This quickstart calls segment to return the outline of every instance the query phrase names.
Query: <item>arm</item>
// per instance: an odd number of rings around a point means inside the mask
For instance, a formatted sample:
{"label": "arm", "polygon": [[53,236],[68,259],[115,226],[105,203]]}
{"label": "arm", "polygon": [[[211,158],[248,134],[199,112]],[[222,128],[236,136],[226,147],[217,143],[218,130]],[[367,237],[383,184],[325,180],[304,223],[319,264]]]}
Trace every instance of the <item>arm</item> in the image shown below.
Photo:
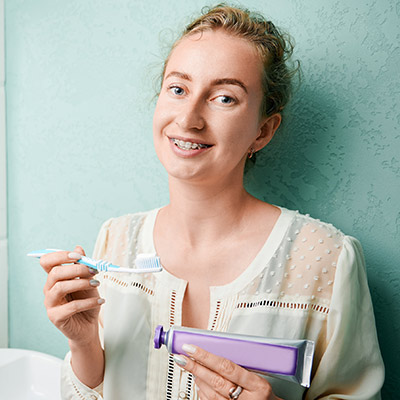
{"label": "arm", "polygon": [[364,258],[360,243],[355,238],[345,237],[342,250],[338,260],[335,281],[327,324],[327,329],[324,352],[305,399],[355,399],[373,400],[380,399],[380,391],[384,378],[384,368],[378,343],[372,304],[367,281]]}
{"label": "arm", "polygon": [[104,367],[105,363],[104,358],[104,352],[100,343],[98,334],[93,340],[88,343],[81,343],[69,340],[69,344],[71,351],[71,363],[72,369],[77,377],[79,377],[80,381],[90,388],[94,388],[98,386],[102,383],[104,374]]}
{"label": "arm", "polygon": [[89,387],[96,387],[102,382],[104,371],[104,357],[99,338],[98,329],[98,318],[100,307],[104,300],[100,298],[97,290],[98,282],[88,267],[75,263],[83,253],[83,248],[75,247],[75,253],[61,252],[48,254],[42,257],[40,261],[48,276],[44,289],[46,307],[48,316],[52,323],[68,338],[71,349],[73,370],[79,380]]}

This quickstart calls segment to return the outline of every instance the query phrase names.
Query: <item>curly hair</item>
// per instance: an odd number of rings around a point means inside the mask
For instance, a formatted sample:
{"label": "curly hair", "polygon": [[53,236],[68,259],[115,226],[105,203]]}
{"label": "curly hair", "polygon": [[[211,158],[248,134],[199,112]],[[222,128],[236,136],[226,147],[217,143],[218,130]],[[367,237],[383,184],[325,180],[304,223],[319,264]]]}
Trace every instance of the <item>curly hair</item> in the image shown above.
{"label": "curly hair", "polygon": [[[267,117],[276,113],[281,113],[290,99],[292,91],[292,79],[299,69],[299,64],[290,69],[288,62],[293,52],[293,45],[290,37],[275,26],[271,21],[267,21],[262,15],[243,8],[232,7],[223,3],[216,6],[203,8],[202,15],[187,26],[181,36],[174,44],[171,51],[186,37],[203,31],[221,29],[231,34],[244,39],[253,44],[263,63],[263,74],[262,78],[263,92],[263,99],[260,111],[261,117]],[[163,76],[170,56],[164,61]]]}

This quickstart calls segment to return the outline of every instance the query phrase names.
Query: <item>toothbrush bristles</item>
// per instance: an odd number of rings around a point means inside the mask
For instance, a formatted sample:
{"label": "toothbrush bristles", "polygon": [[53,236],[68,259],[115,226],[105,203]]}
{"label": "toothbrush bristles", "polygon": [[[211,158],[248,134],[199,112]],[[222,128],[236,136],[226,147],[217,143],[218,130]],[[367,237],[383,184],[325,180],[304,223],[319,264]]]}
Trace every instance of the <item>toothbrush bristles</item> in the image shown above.
{"label": "toothbrush bristles", "polygon": [[160,259],[159,257],[152,254],[139,254],[135,260],[135,265],[139,270],[143,269],[148,270],[159,271],[162,269]]}

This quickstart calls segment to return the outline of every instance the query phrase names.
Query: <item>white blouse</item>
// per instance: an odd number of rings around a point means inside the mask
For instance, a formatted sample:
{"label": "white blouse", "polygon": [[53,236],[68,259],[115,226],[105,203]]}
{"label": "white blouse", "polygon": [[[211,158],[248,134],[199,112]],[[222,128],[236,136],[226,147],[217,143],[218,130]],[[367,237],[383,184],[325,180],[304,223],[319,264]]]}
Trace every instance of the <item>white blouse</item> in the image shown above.
{"label": "white blouse", "polygon": [[[281,208],[281,214],[266,242],[253,261],[237,279],[223,286],[210,287],[210,307],[208,329],[275,338],[315,340],[316,348],[313,365],[311,387],[307,390],[299,385],[272,377],[268,378],[276,395],[286,400],[304,399],[380,399],[380,391],[384,378],[384,368],[378,344],[372,305],[368,287],[362,250],[357,240],[344,234],[332,226],[296,212]],[[175,364],[164,346],[157,351],[153,345],[153,335],[157,325],[163,325],[166,331],[171,325],[181,325],[182,303],[187,282],[174,276],[164,269],[161,273],[147,274],[99,273],[101,295],[107,300],[102,307],[100,332],[106,359],[104,382],[99,387],[91,389],[82,384],[73,373],[68,354],[63,365],[62,378],[62,399],[95,399],[124,400],[128,398],[154,400],[198,399],[192,375]],[[154,253],[153,230],[158,209],[149,212],[133,214],[111,219],[104,223],[100,231],[93,256],[121,266],[132,266],[137,253]]]}

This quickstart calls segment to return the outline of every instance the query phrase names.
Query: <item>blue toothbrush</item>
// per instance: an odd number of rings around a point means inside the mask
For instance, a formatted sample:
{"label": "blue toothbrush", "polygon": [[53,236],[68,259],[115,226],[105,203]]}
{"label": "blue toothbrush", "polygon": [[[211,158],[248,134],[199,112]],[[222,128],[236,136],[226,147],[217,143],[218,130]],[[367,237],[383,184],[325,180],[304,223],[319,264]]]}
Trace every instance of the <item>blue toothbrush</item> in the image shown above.
{"label": "blue toothbrush", "polygon": [[[95,260],[86,256],[82,256],[82,258],[75,261],[98,271],[120,272],[135,273],[140,273],[159,272],[163,270],[161,265],[160,258],[154,254],[138,254],[135,260],[135,264],[136,268],[125,268],[117,266],[103,260]],[[39,250],[28,253],[27,256],[39,258],[45,254],[47,254],[59,251],[64,251],[57,249],[42,249],[44,250]]]}

